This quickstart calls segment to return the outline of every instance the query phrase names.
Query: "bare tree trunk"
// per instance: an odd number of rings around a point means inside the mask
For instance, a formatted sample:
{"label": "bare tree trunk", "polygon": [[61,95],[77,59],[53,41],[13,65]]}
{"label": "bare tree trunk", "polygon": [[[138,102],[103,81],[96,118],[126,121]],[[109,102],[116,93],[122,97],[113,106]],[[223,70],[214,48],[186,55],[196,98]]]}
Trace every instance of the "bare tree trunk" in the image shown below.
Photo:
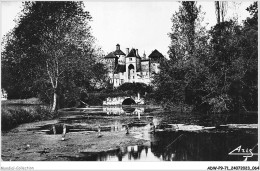
{"label": "bare tree trunk", "polygon": [[217,1],[215,3],[216,12],[217,18],[217,22],[219,25],[220,21],[220,3],[221,2]]}
{"label": "bare tree trunk", "polygon": [[227,10],[227,3],[229,2],[223,1],[215,1],[215,5],[217,20],[218,25],[220,23],[221,22],[219,21],[224,22],[224,18],[226,14]]}
{"label": "bare tree trunk", "polygon": [[220,9],[221,13],[221,17],[222,21],[220,22],[224,22],[224,20],[227,10],[227,3],[229,2],[225,1],[221,1]]}
{"label": "bare tree trunk", "polygon": [[53,99],[53,103],[51,112],[55,112],[57,108],[57,94],[55,90],[54,92]]}
{"label": "bare tree trunk", "polygon": [[59,68],[58,62],[56,59],[55,64],[56,64],[55,73],[51,73],[50,70],[48,61],[46,61],[46,67],[48,75],[50,79],[51,84],[54,91],[53,94],[53,103],[52,107],[51,112],[55,112],[57,109],[57,97],[58,99],[57,90],[58,84]]}

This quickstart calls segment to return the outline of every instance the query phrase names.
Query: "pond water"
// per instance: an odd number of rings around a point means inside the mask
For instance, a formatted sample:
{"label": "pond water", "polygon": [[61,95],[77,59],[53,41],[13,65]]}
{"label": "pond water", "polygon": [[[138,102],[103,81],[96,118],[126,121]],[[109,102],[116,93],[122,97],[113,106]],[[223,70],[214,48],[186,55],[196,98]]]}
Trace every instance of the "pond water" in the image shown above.
{"label": "pond water", "polygon": [[[158,107],[146,106],[115,106],[111,107],[100,107],[81,109],[67,110],[63,110],[63,116],[59,122],[74,125],[68,132],[80,130],[72,128],[82,128],[96,131],[97,126],[101,125],[101,131],[112,131],[125,130],[128,124],[130,131],[139,133],[139,137],[150,141],[142,146],[130,146],[111,151],[95,153],[80,153],[79,157],[75,158],[71,158],[71,160],[96,161],[240,161],[244,160],[253,161],[259,160],[257,154],[258,148],[258,138],[257,129],[232,129],[222,125],[231,124],[257,124],[258,120],[258,114],[200,114],[172,112],[165,112]],[[182,124],[194,126],[215,127],[214,129],[203,131],[188,131],[184,130],[166,131],[165,130],[169,124]],[[249,150],[252,149],[254,156],[246,158],[239,154],[228,154],[233,150],[240,147],[240,151],[236,150],[237,153],[243,150],[249,155]],[[154,132],[150,130],[154,127],[160,131]]]}
{"label": "pond water", "polygon": [[[72,160],[93,161],[240,161],[245,160],[245,157],[238,155],[228,155],[228,153],[235,149],[240,145],[243,148],[248,147],[252,148],[257,143],[257,139],[253,134],[244,135],[240,133],[212,133],[187,133],[180,132],[176,133],[166,133],[151,135],[152,142],[141,146],[130,146],[116,150],[106,152],[94,153],[81,153],[80,157]],[[255,155],[247,159],[249,161],[257,161],[257,156]],[[252,151],[257,152],[258,148],[257,147]]]}

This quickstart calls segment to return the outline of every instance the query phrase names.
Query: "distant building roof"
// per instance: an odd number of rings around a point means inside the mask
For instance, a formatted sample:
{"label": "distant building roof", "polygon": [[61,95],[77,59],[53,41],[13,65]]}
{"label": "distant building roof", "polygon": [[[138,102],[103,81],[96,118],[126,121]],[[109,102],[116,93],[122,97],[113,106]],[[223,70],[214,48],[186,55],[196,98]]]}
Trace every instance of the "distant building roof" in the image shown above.
{"label": "distant building roof", "polygon": [[117,58],[117,56],[112,52],[110,53],[103,58]]}
{"label": "distant building roof", "polygon": [[128,55],[125,57],[136,57],[141,58],[137,53],[135,49],[132,48]]}
{"label": "distant building roof", "polygon": [[165,57],[156,49],[147,57],[155,59],[160,59]]}
{"label": "distant building roof", "polygon": [[120,50],[117,50],[113,52],[115,56],[116,55],[126,55],[124,52],[119,49]]}

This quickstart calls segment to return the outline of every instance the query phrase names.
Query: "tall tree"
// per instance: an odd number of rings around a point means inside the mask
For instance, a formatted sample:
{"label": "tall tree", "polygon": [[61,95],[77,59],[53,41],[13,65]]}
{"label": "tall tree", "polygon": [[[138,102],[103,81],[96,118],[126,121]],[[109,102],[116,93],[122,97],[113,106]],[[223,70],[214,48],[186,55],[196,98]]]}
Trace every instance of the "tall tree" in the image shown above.
{"label": "tall tree", "polygon": [[165,60],[161,62],[160,66],[161,72],[155,76],[155,78],[153,82],[157,88],[156,91],[156,99],[163,102],[165,104],[170,104],[172,103],[181,105],[185,103],[187,94],[188,94],[186,90],[193,81],[194,83],[194,75],[196,75],[200,72],[200,65],[203,65],[203,62],[199,61],[205,56],[203,53],[208,51],[205,49],[207,42],[207,33],[205,32],[205,28],[201,27],[200,23],[203,19],[202,13],[200,11],[200,7],[196,7],[196,2],[192,1],[183,1],[178,11],[173,15],[172,20],[173,25],[172,27],[172,31],[169,35],[171,39],[171,43],[169,47],[169,52],[170,60]]}
{"label": "tall tree", "polygon": [[216,14],[217,20],[218,25],[220,22],[224,22],[224,20],[227,10],[227,6],[228,2],[224,1],[215,1],[215,6],[216,12],[215,10]]}
{"label": "tall tree", "polygon": [[62,94],[67,91],[73,91],[71,87],[83,87],[83,89],[93,81],[92,79],[95,74],[92,69],[95,68],[95,65],[101,65],[96,61],[98,53],[94,44],[95,40],[91,33],[91,29],[89,25],[91,18],[89,12],[84,11],[84,6],[82,2],[71,1],[57,2],[44,2],[39,1],[35,2],[25,2],[23,10],[17,25],[12,32],[12,38],[7,41],[5,49],[3,53],[4,61],[4,65],[8,66],[12,65],[19,66],[18,72],[21,73],[21,76],[27,78],[21,83],[26,83],[31,85],[25,87],[31,87],[37,92],[39,91],[39,87],[43,87],[44,93],[52,92],[53,96],[52,101],[52,111],[57,110],[57,101]]}
{"label": "tall tree", "polygon": [[195,38],[196,34],[195,30],[198,23],[199,18],[198,16],[200,11],[200,7],[198,8],[195,1],[182,1],[178,11],[173,15],[172,19],[171,19],[173,24],[172,28],[172,32],[169,35],[171,39],[171,43],[169,52],[170,58],[171,58],[178,61],[179,60],[183,61],[190,58],[195,52]]}

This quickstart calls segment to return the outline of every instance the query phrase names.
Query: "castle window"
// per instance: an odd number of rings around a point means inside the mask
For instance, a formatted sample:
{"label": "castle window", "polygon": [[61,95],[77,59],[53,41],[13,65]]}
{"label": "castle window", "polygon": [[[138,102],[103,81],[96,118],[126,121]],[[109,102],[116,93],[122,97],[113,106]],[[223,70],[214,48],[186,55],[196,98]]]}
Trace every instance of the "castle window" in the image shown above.
{"label": "castle window", "polygon": [[132,58],[129,58],[129,61],[132,61]]}

